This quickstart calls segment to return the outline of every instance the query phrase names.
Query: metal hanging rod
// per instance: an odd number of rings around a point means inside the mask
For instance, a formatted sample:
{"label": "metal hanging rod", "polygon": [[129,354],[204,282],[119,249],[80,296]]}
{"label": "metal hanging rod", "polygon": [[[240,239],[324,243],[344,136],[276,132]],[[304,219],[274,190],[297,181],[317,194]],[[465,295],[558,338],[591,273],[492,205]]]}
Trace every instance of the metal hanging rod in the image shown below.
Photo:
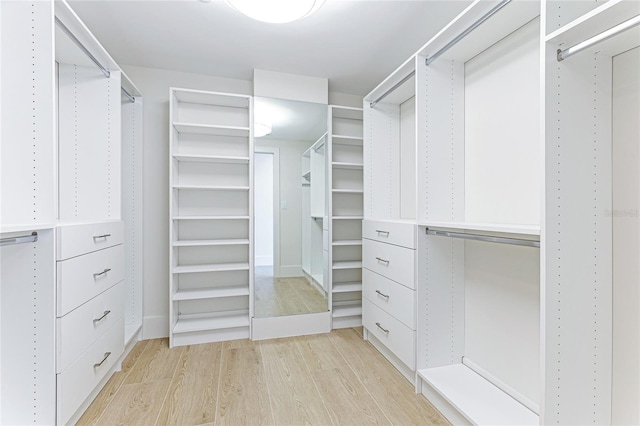
{"label": "metal hanging rod", "polygon": [[122,91],[129,100],[131,103],[135,103],[135,97],[128,92],[124,87],[121,87],[121,89]]}
{"label": "metal hanging rod", "polygon": [[604,41],[610,38],[634,27],[640,24],[640,15],[639,15],[611,28],[586,40],[564,50],[558,49],[557,52],[557,61],[559,62],[594,45]]}
{"label": "metal hanging rod", "polygon": [[396,90],[396,89],[402,85],[412,77],[414,76],[416,71],[414,70],[413,70],[406,76],[392,87],[389,89],[375,100],[374,101],[370,103],[370,108],[372,108],[380,101]]}
{"label": "metal hanging rod", "polygon": [[38,236],[37,232],[33,232],[32,234],[23,236],[7,238],[0,239],[0,246],[3,246],[19,244],[37,242],[38,240]]}
{"label": "metal hanging rod", "polygon": [[100,63],[82,43],[75,36],[59,19],[58,17],[55,17],[55,22],[67,36],[69,36],[72,41],[81,49],[102,72],[108,79],[110,76],[110,71]]}
{"label": "metal hanging rod", "polygon": [[434,54],[426,58],[425,62],[426,66],[428,66],[439,57],[464,38],[468,35],[474,30],[512,1],[513,0],[502,0],[502,1],[470,26],[458,35],[443,47]]}
{"label": "metal hanging rod", "polygon": [[488,242],[534,247],[540,247],[540,243],[539,241],[502,237],[498,237],[483,235],[472,234],[453,232],[447,231],[431,230],[427,227],[426,232],[427,235],[440,236]]}

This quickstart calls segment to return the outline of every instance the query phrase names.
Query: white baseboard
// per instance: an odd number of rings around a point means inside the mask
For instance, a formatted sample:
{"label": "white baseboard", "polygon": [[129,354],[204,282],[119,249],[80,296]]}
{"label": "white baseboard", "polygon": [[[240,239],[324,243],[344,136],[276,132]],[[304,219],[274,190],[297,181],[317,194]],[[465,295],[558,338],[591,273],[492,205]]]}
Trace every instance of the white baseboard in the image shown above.
{"label": "white baseboard", "polygon": [[162,338],[165,338],[169,336],[169,320],[167,316],[146,316],[143,320],[143,340]]}

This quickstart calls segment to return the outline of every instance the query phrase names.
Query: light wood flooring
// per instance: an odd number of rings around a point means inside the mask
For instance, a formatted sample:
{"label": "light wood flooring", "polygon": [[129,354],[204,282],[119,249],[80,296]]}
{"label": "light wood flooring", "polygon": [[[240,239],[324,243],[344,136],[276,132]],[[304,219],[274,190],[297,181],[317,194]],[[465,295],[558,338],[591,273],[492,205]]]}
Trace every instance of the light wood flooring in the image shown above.
{"label": "light wood flooring", "polygon": [[323,312],[328,310],[328,303],[326,298],[303,277],[274,278],[271,267],[255,267],[255,315],[260,318],[278,316]]}
{"label": "light wood flooring", "polygon": [[448,423],[422,395],[415,394],[413,387],[369,343],[362,340],[361,329],[342,329],[326,334],[254,342],[246,340],[187,346],[169,349],[167,339],[140,341],[123,363],[122,370],[113,376],[79,421],[80,425],[357,425],[383,424],[406,425],[442,425]]}

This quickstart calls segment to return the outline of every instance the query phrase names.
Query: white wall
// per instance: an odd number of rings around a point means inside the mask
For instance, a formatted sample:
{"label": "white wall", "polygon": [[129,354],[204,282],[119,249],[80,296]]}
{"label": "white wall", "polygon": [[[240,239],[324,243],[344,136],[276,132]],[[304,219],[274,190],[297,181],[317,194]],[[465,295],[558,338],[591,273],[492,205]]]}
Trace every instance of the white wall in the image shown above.
{"label": "white wall", "polygon": [[169,312],[169,152],[169,87],[177,87],[247,94],[252,94],[252,81],[221,78],[195,74],[130,66],[124,66],[125,71],[144,95],[143,194],[144,215],[143,213],[144,251],[143,278],[144,282],[143,325],[143,338],[148,339],[168,336]]}
{"label": "white wall", "polygon": [[270,153],[260,153],[256,152],[254,156],[254,179],[255,183],[254,190],[254,238],[255,266],[267,266],[274,265],[274,165],[274,154]]}
{"label": "white wall", "polygon": [[[302,192],[301,161],[302,153],[314,142],[303,142],[267,140],[257,138],[255,142],[256,147],[279,147],[280,161],[279,179],[280,183],[280,200],[279,204],[280,224],[280,242],[279,246],[280,258],[280,276],[286,277],[291,276],[302,276],[301,235],[302,230],[301,213]],[[281,207],[286,203],[286,208]]]}

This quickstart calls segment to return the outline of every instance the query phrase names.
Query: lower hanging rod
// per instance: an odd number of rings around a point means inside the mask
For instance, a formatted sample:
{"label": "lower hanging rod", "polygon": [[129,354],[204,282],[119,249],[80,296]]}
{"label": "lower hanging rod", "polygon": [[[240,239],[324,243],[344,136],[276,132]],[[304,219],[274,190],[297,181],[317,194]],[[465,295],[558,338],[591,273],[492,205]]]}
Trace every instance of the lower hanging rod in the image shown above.
{"label": "lower hanging rod", "polygon": [[611,28],[586,40],[564,50],[558,49],[557,52],[557,61],[559,62],[594,45],[604,41],[640,24],[640,14]]}
{"label": "lower hanging rod", "polygon": [[433,230],[427,228],[426,233],[427,235],[448,237],[479,241],[497,243],[515,245],[540,248],[540,241],[513,238],[489,236],[485,235],[471,234],[447,231]]}
{"label": "lower hanging rod", "polygon": [[85,54],[102,72],[108,79],[110,76],[110,71],[100,63],[84,45],[80,41],[62,22],[58,17],[55,17],[55,22],[60,28]]}
{"label": "lower hanging rod", "polygon": [[38,240],[38,236],[37,232],[33,232],[32,234],[23,236],[7,238],[0,239],[0,246],[5,246],[19,244],[37,242]]}
{"label": "lower hanging rod", "polygon": [[135,103],[135,97],[128,92],[124,87],[121,87],[121,89],[124,94],[129,100],[131,103]]}

